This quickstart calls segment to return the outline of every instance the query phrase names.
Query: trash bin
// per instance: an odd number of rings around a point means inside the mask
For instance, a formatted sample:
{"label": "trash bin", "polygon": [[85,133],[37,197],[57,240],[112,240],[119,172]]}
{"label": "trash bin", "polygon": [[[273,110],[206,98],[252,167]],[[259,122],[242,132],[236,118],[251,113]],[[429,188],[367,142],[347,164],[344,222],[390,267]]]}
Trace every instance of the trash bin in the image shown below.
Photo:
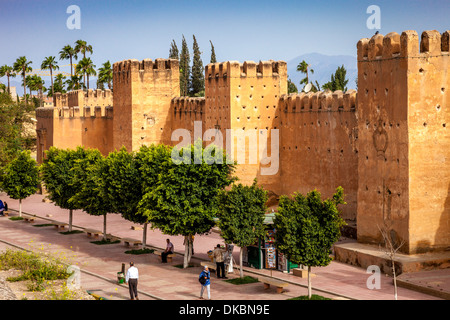
{"label": "trash bin", "polygon": [[122,272],[118,272],[117,275],[117,279],[119,284],[123,284],[125,281],[124,273]]}

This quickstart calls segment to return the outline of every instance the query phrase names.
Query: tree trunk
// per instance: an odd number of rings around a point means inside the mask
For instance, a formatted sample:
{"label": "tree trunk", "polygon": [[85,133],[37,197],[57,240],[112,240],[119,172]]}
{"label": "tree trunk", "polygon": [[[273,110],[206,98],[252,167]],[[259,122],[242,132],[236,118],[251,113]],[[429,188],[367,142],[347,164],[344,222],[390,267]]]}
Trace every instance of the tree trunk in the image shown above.
{"label": "tree trunk", "polygon": [[22,217],[22,199],[19,199],[19,217]]}
{"label": "tree trunk", "polygon": [[104,214],[103,229],[103,240],[106,241],[107,241],[106,232],[107,232],[106,228],[107,230],[107,213]]}
{"label": "tree trunk", "polygon": [[69,232],[73,231],[72,230],[72,221],[73,211],[71,208],[69,211]]}
{"label": "tree trunk", "polygon": [[396,301],[398,299],[397,292],[396,276],[395,267],[395,263],[393,259],[392,260],[392,269],[393,273],[394,289],[394,297]]}
{"label": "tree trunk", "polygon": [[312,294],[311,277],[311,266],[308,266],[308,294],[309,300],[311,300]]}
{"label": "tree trunk", "polygon": [[10,76],[9,75],[7,76],[8,82],[8,94],[11,95],[10,90]]}
{"label": "tree trunk", "polygon": [[185,248],[184,261],[183,268],[187,268],[189,263],[189,258],[188,260],[190,246],[189,245],[189,241],[188,237],[190,236],[185,236]]}
{"label": "tree trunk", "polygon": [[240,278],[243,278],[244,277],[243,272],[243,249],[244,251],[243,247],[240,247],[240,268],[239,266],[240,272]]}
{"label": "tree trunk", "polygon": [[71,71],[71,78],[73,76],[73,72],[72,59],[72,55],[68,56],[70,57],[70,61]]}
{"label": "tree trunk", "polygon": [[23,79],[24,93],[24,97],[26,104],[28,104],[28,100],[26,94],[26,85],[25,74],[25,70],[23,73]]}
{"label": "tree trunk", "polygon": [[148,223],[146,222],[144,223],[143,232],[143,237],[142,244],[143,242],[142,248],[145,248],[146,244],[147,236],[147,227]]}
{"label": "tree trunk", "polygon": [[51,92],[53,98],[54,90],[53,80],[52,73],[52,69],[50,66],[50,70],[51,84]]}

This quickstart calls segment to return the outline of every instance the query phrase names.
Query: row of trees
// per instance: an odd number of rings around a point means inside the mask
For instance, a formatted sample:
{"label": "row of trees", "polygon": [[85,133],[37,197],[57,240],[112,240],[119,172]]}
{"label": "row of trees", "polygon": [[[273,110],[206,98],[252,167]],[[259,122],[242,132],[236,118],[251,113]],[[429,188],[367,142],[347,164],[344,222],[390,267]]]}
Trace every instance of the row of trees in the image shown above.
{"label": "row of trees", "polygon": [[[50,73],[51,85],[48,91],[48,96],[52,96],[54,92],[59,92],[63,93],[67,91],[81,89],[89,89],[89,76],[98,76],[97,87],[103,89],[105,84],[112,90],[113,71],[110,61],[105,62],[96,72],[96,67],[90,57],[86,57],[86,54],[93,53],[92,45],[83,40],[77,40],[73,47],[69,45],[64,46],[59,53],[59,60],[69,60],[71,69],[71,76],[66,81],[66,76],[59,74],[54,78],[53,75],[54,71],[59,70],[59,66],[56,56],[51,56],[45,57],[41,64],[41,70],[49,70]],[[31,66],[32,62],[28,60],[25,56],[21,56],[16,60],[12,66],[4,65],[0,67],[0,77],[7,77],[7,85],[8,93],[10,93],[10,79],[15,77],[20,74],[22,77],[22,85],[24,89],[24,99],[28,104],[28,97],[26,93],[26,88],[29,88],[31,97],[31,91],[39,91],[41,97],[43,92],[47,91],[44,85],[42,78],[36,75],[29,75],[33,70]],[[76,64],[76,68],[72,67],[80,55],[80,59]]]}
{"label": "row of trees", "polygon": [[[192,56],[193,54],[192,68],[190,65],[190,55],[188,46],[184,35],[182,35],[182,42],[181,53],[179,50],[175,41],[173,39],[171,45],[169,52],[169,58],[179,60],[180,72],[180,96],[188,96],[199,97],[204,96],[205,87],[204,68],[201,56],[202,52],[201,52],[197,41],[195,35],[193,35],[193,49]],[[211,54],[210,63],[217,63],[214,45],[210,40],[211,48]]]}
{"label": "row of trees", "polygon": [[[189,151],[176,149],[163,145],[142,146],[138,152],[129,152],[124,149],[112,152],[107,156],[102,156],[98,150],[81,148],[75,150],[49,149],[45,160],[38,170],[35,161],[30,158],[29,152],[23,152],[4,169],[0,186],[11,198],[22,200],[35,192],[40,178],[44,184],[50,200],[60,207],[69,210],[69,231],[72,231],[73,210],[81,210],[92,215],[104,215],[103,235],[107,235],[107,214],[115,213],[130,221],[144,225],[143,244],[146,244],[147,225],[161,230],[164,234],[185,237],[184,267],[188,266],[191,256],[192,236],[209,233],[217,222],[225,241],[240,246],[240,271],[243,278],[242,257],[243,248],[251,245],[266,233],[264,220],[267,209],[267,192],[255,182],[249,186],[241,185],[233,175],[235,164],[226,164],[226,159],[220,164],[208,160],[216,158],[217,148],[203,148],[200,142],[191,146]],[[331,199],[322,200],[319,191],[313,190],[305,196],[296,193],[292,197],[282,196],[274,221],[277,248],[292,262],[308,266],[309,273],[312,266],[326,266],[330,262],[331,247],[340,237],[340,228],[344,223],[339,214],[338,205],[344,204],[343,188],[339,187]],[[181,157],[192,160],[178,163],[171,160],[174,153]]]}

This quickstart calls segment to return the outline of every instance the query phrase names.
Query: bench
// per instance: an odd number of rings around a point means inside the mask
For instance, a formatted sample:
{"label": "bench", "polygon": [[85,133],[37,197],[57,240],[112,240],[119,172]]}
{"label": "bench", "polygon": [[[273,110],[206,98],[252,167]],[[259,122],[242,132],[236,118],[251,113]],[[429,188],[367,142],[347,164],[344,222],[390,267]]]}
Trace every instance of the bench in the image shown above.
{"label": "bench", "polygon": [[89,236],[93,236],[98,237],[98,236],[103,234],[103,232],[98,230],[90,229],[85,229],[85,231],[88,237]]}
{"label": "bench", "polygon": [[[177,255],[173,254],[169,254],[168,256],[167,254],[167,262],[170,263],[174,260],[172,259]],[[159,251],[155,250],[154,253],[154,254],[158,255],[161,262],[162,262],[162,258],[161,253],[162,255],[163,251]]]}
{"label": "bench", "polygon": [[143,243],[139,240],[137,240],[129,238],[123,238],[122,240],[126,246],[132,246],[130,245],[137,246]]}
{"label": "bench", "polygon": [[106,239],[112,242],[114,242],[118,240],[120,240],[120,238],[112,235],[113,234],[106,234]]}
{"label": "bench", "polygon": [[69,225],[66,223],[55,221],[54,221],[50,223],[54,225],[56,229],[60,229],[59,228],[63,229]]}
{"label": "bench", "polygon": [[212,262],[207,261],[203,261],[199,264],[204,267],[206,266],[209,268],[207,269],[214,270],[216,269],[216,264]]}
{"label": "bench", "polygon": [[34,222],[35,218],[33,217],[23,217],[24,221],[29,222]]}
{"label": "bench", "polygon": [[9,216],[9,211],[3,211],[3,215],[5,216]]}
{"label": "bench", "polygon": [[264,284],[264,289],[269,289],[271,285],[277,287],[277,293],[283,293],[284,291],[284,287],[287,287],[289,284],[285,282],[274,279],[261,277],[258,277],[258,280]]}

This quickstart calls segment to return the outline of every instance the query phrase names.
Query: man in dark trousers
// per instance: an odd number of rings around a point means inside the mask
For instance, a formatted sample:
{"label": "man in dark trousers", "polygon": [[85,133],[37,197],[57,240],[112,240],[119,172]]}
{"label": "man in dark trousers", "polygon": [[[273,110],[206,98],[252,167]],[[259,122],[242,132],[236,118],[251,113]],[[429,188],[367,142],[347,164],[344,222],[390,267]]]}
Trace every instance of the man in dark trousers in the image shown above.
{"label": "man in dark trousers", "polygon": [[139,275],[138,270],[134,265],[134,262],[130,262],[130,267],[127,272],[125,280],[129,287],[130,296],[131,300],[140,300],[138,299],[138,295],[137,288]]}

